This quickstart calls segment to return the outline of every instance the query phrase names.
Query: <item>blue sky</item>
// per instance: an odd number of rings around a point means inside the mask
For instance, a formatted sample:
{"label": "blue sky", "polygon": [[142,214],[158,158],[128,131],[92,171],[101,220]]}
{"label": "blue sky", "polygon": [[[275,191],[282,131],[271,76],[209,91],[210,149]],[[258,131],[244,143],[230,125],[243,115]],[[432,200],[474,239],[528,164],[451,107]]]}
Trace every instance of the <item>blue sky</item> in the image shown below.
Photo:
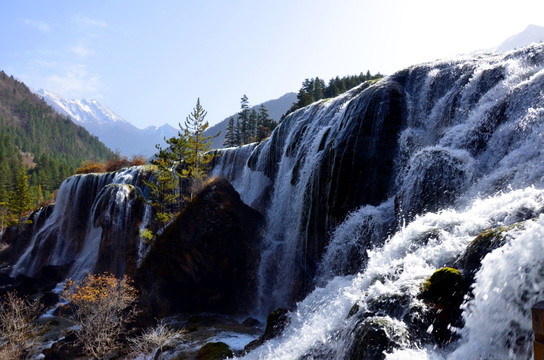
{"label": "blue sky", "polygon": [[456,1],[346,0],[205,1],[141,1],[135,0],[97,1],[3,1],[0,5],[0,69],[21,80],[34,89],[44,88],[69,98],[95,98],[138,127],[168,123],[176,127],[192,110],[198,97],[208,113],[207,120],[213,124],[238,111],[241,95],[246,94],[253,105],[299,89],[303,79],[318,76],[323,79],[369,71],[389,74],[413,64],[496,46],[508,37],[520,32],[529,24],[543,25],[544,1],[519,1],[514,2],[463,0]]}

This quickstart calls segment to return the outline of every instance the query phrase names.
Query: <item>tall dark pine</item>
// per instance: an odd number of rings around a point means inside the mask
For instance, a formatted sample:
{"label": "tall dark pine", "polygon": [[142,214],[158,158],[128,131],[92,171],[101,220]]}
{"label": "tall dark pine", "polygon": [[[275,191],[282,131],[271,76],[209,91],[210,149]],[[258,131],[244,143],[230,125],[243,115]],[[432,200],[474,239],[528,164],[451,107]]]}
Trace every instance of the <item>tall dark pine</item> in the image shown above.
{"label": "tall dark pine", "polygon": [[269,136],[271,132],[277,125],[275,121],[271,119],[265,106],[261,104],[258,112],[257,141],[260,141]]}
{"label": "tall dark pine", "polygon": [[248,97],[244,94],[241,100],[241,109],[238,114],[238,118],[241,137],[241,145],[249,143],[250,131],[250,113]]}
{"label": "tall dark pine", "polygon": [[21,169],[18,177],[15,189],[10,193],[9,198],[9,207],[14,217],[19,225],[21,225],[23,216],[31,209],[32,202],[30,190],[28,182],[28,178],[24,169]]}
{"label": "tall dark pine", "polygon": [[226,130],[224,143],[224,147],[232,147],[237,146],[239,145],[236,132],[237,131],[236,126],[235,120],[232,116],[228,121],[227,127]]}
{"label": "tall dark pine", "polygon": [[214,138],[220,135],[210,136],[204,136],[205,131],[209,125],[205,118],[207,113],[201,105],[198,98],[197,103],[191,114],[186,118],[184,131],[187,144],[187,155],[185,159],[185,165],[181,175],[189,180],[190,188],[190,198],[192,199],[194,194],[200,190],[209,169],[209,164],[214,156],[209,152],[213,137]]}
{"label": "tall dark pine", "polygon": [[247,139],[248,137],[248,143],[256,141],[257,136],[258,114],[256,110],[255,109],[251,109],[249,116],[248,127],[248,134]]}

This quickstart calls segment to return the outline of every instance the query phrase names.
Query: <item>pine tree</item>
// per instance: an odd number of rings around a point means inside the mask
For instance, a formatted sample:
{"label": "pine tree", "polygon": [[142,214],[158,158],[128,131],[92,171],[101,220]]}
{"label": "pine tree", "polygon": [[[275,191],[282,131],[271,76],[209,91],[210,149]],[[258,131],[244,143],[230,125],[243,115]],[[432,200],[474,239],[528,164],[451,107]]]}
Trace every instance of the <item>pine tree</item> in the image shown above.
{"label": "pine tree", "polygon": [[209,152],[211,144],[213,138],[220,135],[210,136],[204,136],[204,131],[208,128],[209,124],[205,119],[207,113],[201,105],[198,98],[197,103],[191,114],[186,118],[184,131],[188,146],[184,169],[182,171],[182,176],[188,179],[190,186],[190,199],[192,200],[194,194],[199,191],[209,169],[209,164],[213,157]]}
{"label": "pine tree", "polygon": [[19,175],[17,179],[15,190],[10,193],[9,200],[9,209],[14,218],[16,218],[19,225],[22,223],[22,219],[25,214],[30,211],[32,202],[31,194],[28,182],[28,178],[24,169],[21,169]]}
{"label": "pine tree", "polygon": [[242,138],[243,140],[242,132],[242,128],[241,123],[239,117],[237,117],[235,121],[235,141],[237,146],[243,145]]}
{"label": "pine tree", "polygon": [[35,195],[36,203],[36,207],[38,207],[42,206],[45,202],[45,200],[41,184],[37,184],[39,185],[36,188],[36,197]]}
{"label": "pine tree", "polygon": [[324,82],[323,80],[316,77],[314,81],[313,82],[313,89],[312,94],[315,101],[319,100],[324,98],[324,92],[326,87]]}
{"label": "pine tree", "polygon": [[261,104],[260,108],[259,106],[258,118],[257,141],[260,141],[269,136],[272,130],[276,127],[276,123],[271,119],[265,106]]}
{"label": "pine tree", "polygon": [[237,146],[239,145],[237,141],[236,130],[236,126],[235,121],[233,117],[231,117],[228,121],[225,137],[224,144],[222,144],[226,147],[232,147]]}
{"label": "pine tree", "polygon": [[249,124],[250,118],[249,120],[250,113],[248,97],[244,94],[241,100],[241,109],[239,113],[238,112],[239,130],[241,139],[240,144],[241,145],[247,144],[249,141]]}
{"label": "pine tree", "polygon": [[174,207],[177,202],[178,197],[175,190],[177,186],[175,175],[170,166],[171,158],[167,153],[163,151],[159,151],[159,154],[153,163],[155,166],[155,175],[153,180],[144,183],[150,188],[150,201],[151,205],[155,210],[156,217],[159,223],[163,225],[167,224],[173,219],[175,211]]}
{"label": "pine tree", "polygon": [[178,136],[166,140],[166,142],[169,146],[167,150],[162,155],[159,151],[159,158],[163,158],[172,171],[177,175],[177,195],[178,193],[177,199],[178,207],[181,209],[183,201],[183,197],[181,195],[183,192],[183,177],[182,169],[189,155],[189,142],[185,132],[183,129],[181,124],[179,124],[180,129],[178,132]]}
{"label": "pine tree", "polygon": [[8,200],[9,200],[7,191],[5,185],[1,185],[0,188],[0,234],[2,233],[5,227],[7,219],[8,213]]}
{"label": "pine tree", "polygon": [[257,137],[257,130],[258,114],[256,110],[255,109],[251,109],[249,116],[248,123],[248,130],[247,141],[248,143],[256,141]]}

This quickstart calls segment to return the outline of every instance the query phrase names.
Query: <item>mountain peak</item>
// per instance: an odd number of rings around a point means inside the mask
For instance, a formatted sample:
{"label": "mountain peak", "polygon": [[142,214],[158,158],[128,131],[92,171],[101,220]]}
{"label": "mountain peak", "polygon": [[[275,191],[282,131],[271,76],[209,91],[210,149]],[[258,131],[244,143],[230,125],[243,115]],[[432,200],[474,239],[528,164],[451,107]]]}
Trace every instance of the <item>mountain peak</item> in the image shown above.
{"label": "mountain peak", "polygon": [[521,32],[508,38],[505,41],[495,48],[495,52],[505,52],[513,50],[519,48],[527,46],[533,43],[539,43],[544,41],[544,27],[532,24],[530,24]]}
{"label": "mountain peak", "polygon": [[43,89],[41,89],[36,92],[40,96],[51,106],[60,113],[69,117],[75,122],[81,124],[95,124],[106,125],[114,123],[128,123],[128,122],[95,99],[88,100],[84,99],[67,99],[51,91]]}

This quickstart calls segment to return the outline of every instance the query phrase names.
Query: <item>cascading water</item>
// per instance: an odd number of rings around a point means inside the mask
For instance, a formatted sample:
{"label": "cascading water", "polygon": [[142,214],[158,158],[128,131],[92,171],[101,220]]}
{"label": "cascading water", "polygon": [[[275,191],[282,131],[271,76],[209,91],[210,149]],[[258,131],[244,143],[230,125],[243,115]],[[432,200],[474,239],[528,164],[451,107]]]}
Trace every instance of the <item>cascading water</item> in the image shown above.
{"label": "cascading water", "polygon": [[[485,359],[504,358],[525,359],[531,356],[530,306],[544,295],[544,269],[538,255],[544,251],[544,127],[544,45],[535,45],[503,55],[481,55],[420,65],[399,72],[375,83],[366,83],[334,99],[321,101],[287,116],[266,142],[222,151],[212,174],[228,177],[238,191],[243,201],[262,212],[268,223],[262,243],[256,313],[263,314],[279,306],[291,307],[290,324],[281,336],[250,352],[246,358],[273,359],[358,359],[368,330],[378,326],[388,341],[375,357],[397,359]],[[34,275],[47,265],[70,265],[69,277],[78,279],[87,271],[109,271],[120,275],[139,265],[148,248],[139,231],[149,222],[152,212],[139,198],[144,168],[132,168],[115,173],[74,176],[62,183],[54,209],[35,213],[34,233],[10,275]],[[462,259],[470,243],[485,229],[521,223],[507,229],[502,241],[482,259],[462,308],[462,314],[450,342],[442,343],[436,334],[438,325],[429,320],[434,310],[421,296],[422,283],[439,267],[456,266],[463,270]]]}
{"label": "cascading water", "polygon": [[[266,213],[268,226],[259,269],[261,312],[277,306],[291,306],[295,300],[310,291],[291,313],[291,323],[282,336],[247,354],[247,359],[355,358],[352,347],[365,317],[379,316],[394,344],[387,352],[387,357],[394,359],[481,359],[506,358],[524,359],[532,356],[529,308],[538,299],[542,299],[544,284],[542,265],[536,255],[542,252],[544,219],[538,217],[544,206],[544,119],[544,47],[541,43],[503,55],[480,55],[420,65],[399,72],[373,85],[363,85],[338,98],[314,104],[287,117],[268,140],[258,145],[248,159],[246,167],[232,179],[243,200]],[[432,338],[433,326],[423,321],[430,308],[419,296],[423,282],[438,268],[455,264],[478,233],[489,228],[509,224],[537,217],[510,234],[506,243],[486,256],[463,308],[463,327],[456,330],[460,339],[439,348]],[[352,314],[355,303],[359,310]]]}
{"label": "cascading water", "polygon": [[[400,334],[412,325],[414,315],[423,316],[426,305],[417,297],[423,283],[437,268],[453,263],[479,232],[494,226],[512,224],[522,219],[527,212],[538,213],[544,210],[544,191],[528,188],[477,201],[461,211],[447,210],[418,217],[400,230],[382,246],[369,251],[366,269],[355,275],[333,277],[322,287],[318,287],[300,303],[291,315],[291,324],[282,336],[249,354],[247,359],[289,359],[310,358],[347,359],[353,339],[352,330],[360,319],[357,315],[348,316],[355,303],[359,306],[358,314],[374,311],[376,306],[388,299],[392,299],[388,307],[379,308]],[[535,222],[531,221],[506,244],[486,257],[476,280],[474,298],[467,303],[464,317],[467,325],[461,330],[460,346],[448,357],[444,350],[438,350],[430,343],[427,348],[416,339],[401,341],[400,348],[389,356],[395,359],[451,358],[456,359],[493,358],[492,354],[502,354],[496,358],[508,358],[509,349],[504,349],[506,343],[515,343],[517,337],[526,336],[523,349],[518,349],[513,358],[524,358],[532,344],[530,336],[530,309],[535,299],[544,297],[544,266],[537,257],[531,256],[531,251],[541,251],[544,244],[541,237],[544,226],[544,217]],[[347,233],[336,232],[335,237],[346,239],[356,234],[348,226]],[[515,255],[518,259],[514,262],[503,255]],[[511,324],[522,324],[519,330]],[[477,288],[481,283],[485,284],[483,288]]]}
{"label": "cascading water", "polygon": [[142,177],[146,171],[143,167],[133,167],[114,173],[78,175],[69,178],[61,185],[55,206],[51,214],[34,233],[25,251],[14,266],[11,276],[22,274],[32,276],[44,266],[49,265],[57,266],[70,264],[69,277],[80,279],[88,271],[107,271],[120,275],[127,271],[127,259],[132,262],[131,248],[132,238],[138,238],[140,234],[134,234],[135,226],[142,217],[143,208],[148,208],[138,197],[142,187]]}

